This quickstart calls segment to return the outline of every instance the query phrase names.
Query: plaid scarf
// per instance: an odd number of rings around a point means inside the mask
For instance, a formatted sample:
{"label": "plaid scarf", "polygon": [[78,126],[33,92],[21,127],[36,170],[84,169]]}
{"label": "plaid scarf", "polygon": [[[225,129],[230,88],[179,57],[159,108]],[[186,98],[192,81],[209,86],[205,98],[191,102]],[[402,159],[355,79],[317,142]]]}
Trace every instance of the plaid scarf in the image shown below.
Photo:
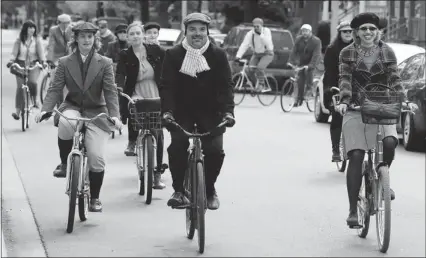
{"label": "plaid scarf", "polygon": [[181,67],[180,72],[196,78],[196,74],[201,72],[210,70],[210,68],[203,54],[207,49],[210,43],[210,42],[208,38],[207,41],[205,45],[199,49],[195,49],[190,46],[187,41],[186,36],[182,42],[182,45],[186,51],[187,51],[183,62]]}

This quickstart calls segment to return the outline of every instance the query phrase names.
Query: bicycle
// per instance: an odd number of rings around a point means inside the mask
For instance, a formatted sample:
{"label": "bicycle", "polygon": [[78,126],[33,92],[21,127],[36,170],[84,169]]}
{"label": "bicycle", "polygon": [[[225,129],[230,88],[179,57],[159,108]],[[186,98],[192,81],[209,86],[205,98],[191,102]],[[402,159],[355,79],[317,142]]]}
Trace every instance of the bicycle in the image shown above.
{"label": "bicycle", "polygon": [[51,74],[52,70],[54,70],[56,66],[54,64],[50,63],[49,63],[47,72],[43,78],[41,83],[40,90],[40,100],[42,105],[44,103],[44,99],[47,93],[47,92],[51,85]]}
{"label": "bicycle", "polygon": [[[375,147],[368,150],[366,160],[364,160],[362,168],[362,175],[363,179],[358,198],[357,209],[358,207],[358,225],[349,228],[356,228],[359,237],[364,238],[367,236],[369,230],[370,216],[376,215],[376,228],[379,251],[386,254],[390,243],[391,223],[391,196],[390,187],[389,166],[383,160],[383,135],[381,125],[391,125],[399,122],[401,112],[413,112],[410,110],[403,110],[407,105],[402,103],[398,92],[387,86],[375,83],[370,85],[386,89],[385,91],[364,92],[373,96],[362,97],[370,101],[370,104],[366,105],[363,99],[360,106],[349,105],[347,110],[357,111],[361,111],[362,120],[364,124],[377,124],[377,129],[376,142]],[[400,114],[395,114],[391,116],[381,118],[379,117],[387,111],[383,111],[391,108],[395,109],[395,105]],[[383,96],[375,95],[378,93]],[[375,102],[372,106],[371,102]]]}
{"label": "bicycle", "polygon": [[[298,106],[299,98],[299,93],[298,95],[299,90],[298,83],[300,72],[306,73],[308,69],[304,66],[300,67],[293,66],[292,64],[287,64],[294,69],[295,75],[289,78],[284,84],[281,91],[281,95],[280,99],[281,107],[284,112],[290,112],[293,108]],[[308,96],[307,91],[307,85],[305,82],[304,89],[304,97],[302,103],[305,101],[307,107],[310,112],[313,112],[315,103],[313,96]],[[289,98],[289,103],[286,103],[286,98]]]}
{"label": "bicycle", "polygon": [[66,193],[69,197],[69,209],[66,233],[72,233],[74,225],[75,211],[77,198],[78,200],[78,207],[79,217],[81,221],[86,221],[88,216],[88,209],[90,198],[90,191],[89,174],[87,170],[87,156],[85,144],[85,133],[87,125],[91,123],[95,120],[102,117],[106,117],[109,122],[113,125],[116,123],[105,113],[101,113],[92,118],[84,118],[80,117],[72,118],[66,116],[55,108],[52,112],[47,112],[40,118],[40,122],[48,118],[55,112],[68,121],[78,121],[74,129],[75,131],[73,138],[73,147],[68,157],[66,179],[67,177],[66,189]]}
{"label": "bicycle", "polygon": [[[162,130],[161,119],[161,103],[160,98],[148,99],[142,99],[134,100],[128,95],[120,91],[120,94],[129,100],[128,106],[130,113],[133,126],[135,131],[138,131],[138,136],[136,142],[136,162],[139,178],[139,195],[145,196],[145,203],[150,204],[152,200],[153,179],[156,159],[155,158],[155,151],[157,147],[157,143],[153,131]],[[167,169],[167,166],[162,166],[162,169]]]}
{"label": "bicycle", "polygon": [[[234,101],[236,105],[241,104],[247,91],[253,97],[257,95],[259,102],[264,106],[269,106],[273,104],[277,96],[277,81],[273,75],[262,73],[265,78],[265,84],[262,88],[259,84],[259,81],[256,77],[256,83],[254,87],[251,80],[247,74],[246,69],[257,69],[257,66],[248,66],[248,60],[244,59],[241,59],[237,62],[244,65],[241,71],[232,77],[232,81],[234,85],[234,94]],[[241,99],[238,99],[237,96],[241,96]],[[265,99],[262,99],[261,97],[265,96]],[[269,99],[269,102],[266,101]]]}
{"label": "bicycle", "polygon": [[202,151],[201,138],[211,135],[214,131],[224,127],[229,122],[225,120],[219,124],[216,128],[209,132],[205,133],[198,133],[196,123],[194,126],[194,132],[190,133],[183,128],[176,121],[167,121],[187,136],[189,138],[193,140],[188,149],[189,153],[187,164],[187,169],[185,173],[184,183],[185,195],[190,201],[190,204],[172,207],[174,209],[186,209],[186,228],[187,238],[192,240],[195,233],[195,229],[197,229],[199,252],[203,254],[205,245],[205,213],[207,208],[206,189],[205,182],[204,165]]}
{"label": "bicycle", "polygon": [[[345,150],[343,136],[343,131],[342,131],[340,140],[339,144],[340,156],[340,161],[335,161],[337,168],[338,172],[345,172],[347,164],[347,157],[345,154]],[[334,93],[332,97],[332,101],[331,108],[334,108],[336,113],[337,112],[336,108],[340,103],[340,97],[339,92],[340,94],[340,89],[336,87],[331,87],[331,92]]]}
{"label": "bicycle", "polygon": [[24,79],[24,83],[23,83],[21,88],[23,92],[23,103],[21,107],[21,119],[22,131],[25,132],[29,127],[29,116],[31,112],[33,107],[29,105],[30,97],[30,90],[28,86],[28,76],[30,72],[31,71],[37,68],[43,69],[43,66],[38,62],[37,62],[31,67],[27,66],[25,67],[21,67],[18,63],[14,63],[10,66],[13,66],[17,68],[23,75]]}

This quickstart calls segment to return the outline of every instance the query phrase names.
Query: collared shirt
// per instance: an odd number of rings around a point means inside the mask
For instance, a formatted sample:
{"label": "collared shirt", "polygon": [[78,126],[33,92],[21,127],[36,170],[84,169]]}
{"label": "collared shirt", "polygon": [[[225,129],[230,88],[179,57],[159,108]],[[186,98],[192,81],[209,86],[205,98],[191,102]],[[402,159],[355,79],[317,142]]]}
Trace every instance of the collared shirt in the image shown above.
{"label": "collared shirt", "polygon": [[80,53],[83,63],[85,62],[88,56],[89,55],[84,55]]}
{"label": "collared shirt", "polygon": [[250,30],[246,35],[236,55],[237,58],[241,58],[250,46],[253,49],[254,53],[265,53],[265,51],[273,51],[274,48],[272,38],[271,32],[269,28],[263,27],[260,35],[254,32],[254,29]]}

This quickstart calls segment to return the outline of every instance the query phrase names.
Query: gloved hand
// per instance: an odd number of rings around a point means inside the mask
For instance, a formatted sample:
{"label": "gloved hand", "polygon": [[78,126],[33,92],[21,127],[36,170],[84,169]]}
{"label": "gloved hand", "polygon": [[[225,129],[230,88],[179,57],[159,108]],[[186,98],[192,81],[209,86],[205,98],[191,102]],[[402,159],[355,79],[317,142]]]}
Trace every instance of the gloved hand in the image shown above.
{"label": "gloved hand", "polygon": [[48,112],[45,111],[43,111],[39,113],[35,116],[35,122],[37,123],[41,122],[41,118]]}
{"label": "gloved hand", "polygon": [[226,113],[223,119],[225,121],[227,121],[227,123],[226,127],[232,127],[234,126],[236,121],[235,120],[234,116],[230,113]]}
{"label": "gloved hand", "polygon": [[115,123],[115,127],[119,130],[121,130],[123,125],[119,118],[115,117],[111,117],[111,118],[114,122]]}
{"label": "gloved hand", "polygon": [[343,117],[346,114],[348,106],[347,104],[342,103],[338,105],[336,109],[338,113],[339,112]]}
{"label": "gloved hand", "polygon": [[408,104],[407,102],[407,105],[412,112],[414,112],[418,110],[418,105],[414,103],[409,102]]}
{"label": "gloved hand", "polygon": [[6,66],[8,67],[6,68],[10,68],[11,66],[14,62],[13,61],[9,61]]}

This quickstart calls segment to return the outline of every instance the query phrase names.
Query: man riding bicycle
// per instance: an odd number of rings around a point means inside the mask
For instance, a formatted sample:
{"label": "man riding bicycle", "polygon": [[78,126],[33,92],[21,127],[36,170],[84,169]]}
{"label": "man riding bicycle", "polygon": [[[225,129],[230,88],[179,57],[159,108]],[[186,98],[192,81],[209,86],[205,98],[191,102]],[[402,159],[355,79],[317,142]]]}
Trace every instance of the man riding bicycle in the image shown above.
{"label": "man riding bicycle", "polygon": [[312,27],[308,24],[304,24],[301,28],[301,35],[296,38],[294,46],[291,53],[288,61],[289,65],[296,63],[297,66],[302,66],[306,69],[305,72],[300,74],[297,84],[299,86],[298,97],[299,101],[297,104],[299,107],[302,103],[304,98],[305,82],[309,93],[312,89],[313,79],[314,70],[321,58],[321,41],[319,38],[312,34]]}
{"label": "man riding bicycle", "polygon": [[259,83],[258,85],[261,90],[265,82],[264,71],[273,60],[274,56],[274,48],[270,29],[263,26],[263,20],[259,18],[255,18],[253,21],[253,26],[254,28],[247,33],[236,55],[236,62],[242,57],[249,47],[253,50],[253,54],[248,65],[257,67],[255,74],[258,79]]}
{"label": "man riding bicycle", "polygon": [[[183,21],[185,28],[185,37],[181,44],[167,50],[163,63],[161,82],[159,86],[164,121],[175,121],[188,131],[192,131],[195,122],[200,133],[212,130],[224,119],[228,120],[228,126],[232,127],[235,123],[234,116],[233,86],[231,78],[231,70],[224,51],[210,42],[208,38],[208,26],[211,20],[207,15],[200,13],[191,13]],[[174,207],[187,204],[189,200],[184,195],[184,189],[183,185],[188,156],[189,139],[173,127],[167,127],[171,134],[171,143],[168,149],[170,170],[172,175],[174,192],[166,205]],[[223,135],[225,128],[215,134],[202,139],[204,159],[207,205],[209,209],[218,209],[220,204],[214,185],[219,174],[225,157],[223,149]]]}

